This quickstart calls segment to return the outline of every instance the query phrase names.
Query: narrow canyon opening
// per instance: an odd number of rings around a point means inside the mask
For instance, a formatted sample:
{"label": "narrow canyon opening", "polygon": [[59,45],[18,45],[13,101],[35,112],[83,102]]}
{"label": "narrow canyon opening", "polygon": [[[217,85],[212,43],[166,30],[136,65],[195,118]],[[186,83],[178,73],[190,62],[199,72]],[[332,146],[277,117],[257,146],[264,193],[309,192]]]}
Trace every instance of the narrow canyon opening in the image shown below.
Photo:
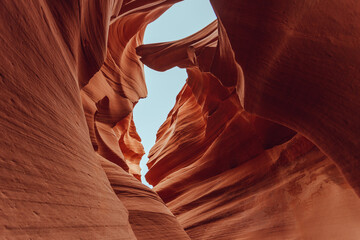
{"label": "narrow canyon opening", "polygon": [[[146,186],[153,187],[146,182],[145,175],[148,170],[146,164],[148,160],[148,155],[151,148],[155,143],[157,132],[166,119],[167,115],[174,106],[176,97],[179,93],[185,83],[187,76],[186,69],[175,67],[163,72],[156,71],[144,65],[145,79],[148,92],[148,97],[139,100],[133,111],[133,117],[138,134],[141,138],[145,153],[140,162],[141,172],[141,180]],[[143,42],[145,44],[159,43],[178,40],[189,36],[201,30],[216,19],[215,15],[209,0],[186,0],[175,4],[157,19],[146,27]]]}
{"label": "narrow canyon opening", "polygon": [[[9,1],[0,2],[0,53],[0,220],[0,239],[90,239],[173,240],[283,239],[360,240],[360,113],[360,70],[360,2],[352,0],[331,1],[215,0],[199,0],[41,1]],[[154,187],[150,188],[140,182],[140,161],[142,157],[142,176]],[[168,19],[169,15],[176,19],[175,23]]]}

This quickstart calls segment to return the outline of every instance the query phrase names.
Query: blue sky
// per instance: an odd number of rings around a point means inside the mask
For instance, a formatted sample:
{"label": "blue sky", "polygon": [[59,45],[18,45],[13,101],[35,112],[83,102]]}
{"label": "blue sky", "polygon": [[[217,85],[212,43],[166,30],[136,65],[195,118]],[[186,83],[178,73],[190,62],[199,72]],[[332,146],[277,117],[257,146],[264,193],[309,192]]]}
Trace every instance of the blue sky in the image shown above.
{"label": "blue sky", "polygon": [[[140,164],[142,171],[142,179],[143,183],[147,184],[144,177],[147,171],[146,162],[149,160],[147,156],[156,139],[156,133],[160,126],[165,121],[168,114],[174,105],[176,97],[185,83],[187,76],[185,69],[174,68],[164,72],[157,72],[145,66],[145,75],[148,91],[148,97],[145,99],[141,99],[134,109],[134,121],[138,132],[141,138],[146,153],[143,157]],[[216,17],[208,0],[185,0],[174,5],[159,18],[148,26],[145,32],[144,44],[170,41],[177,40],[188,36],[200,30],[212,22]]]}

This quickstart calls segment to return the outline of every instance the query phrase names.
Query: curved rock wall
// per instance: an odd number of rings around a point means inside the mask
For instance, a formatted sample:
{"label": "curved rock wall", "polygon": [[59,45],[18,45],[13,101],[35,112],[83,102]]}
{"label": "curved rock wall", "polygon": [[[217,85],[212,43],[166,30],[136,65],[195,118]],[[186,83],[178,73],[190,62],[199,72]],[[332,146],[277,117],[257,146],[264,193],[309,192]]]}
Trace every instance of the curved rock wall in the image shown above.
{"label": "curved rock wall", "polygon": [[132,110],[137,101],[147,95],[142,64],[135,52],[135,47],[141,43],[145,25],[154,20],[176,1],[51,1],[42,0],[38,1],[0,1],[0,45],[2,56],[0,68],[0,167],[0,239],[189,239],[185,232],[157,194],[136,180],[140,174],[138,163],[144,152],[132,119]]}
{"label": "curved rock wall", "polygon": [[[192,239],[357,239],[360,235],[358,228],[359,223],[360,203],[359,199],[332,161],[308,140],[299,134],[293,136],[293,132],[285,128],[252,115],[234,106],[234,94],[216,102],[217,106],[211,115],[197,100],[190,86],[186,85],[178,97],[176,105],[159,131],[157,141],[150,154],[149,164],[150,169],[146,177],[177,218]],[[193,75],[189,74],[189,82]],[[196,81],[202,80],[197,76]]]}
{"label": "curved rock wall", "polygon": [[[359,191],[360,127],[359,82],[360,6],[357,0],[329,1],[296,0],[264,1],[210,0],[219,19],[196,34],[178,41],[140,46],[146,25],[179,0],[67,1],[4,1],[0,2],[0,46],[2,57],[0,68],[0,237],[6,239],[189,239],[187,233],[194,239],[359,239],[360,211]],[[157,141],[150,154],[148,179],[157,193],[141,184],[139,162],[144,151],[133,121],[132,111],[137,102],[147,94],[141,61],[160,72],[175,66],[186,68],[189,77],[167,119],[158,131]]]}
{"label": "curved rock wall", "polygon": [[[346,136],[327,136],[333,134],[331,123],[321,124],[317,120],[324,121],[334,114],[348,110],[347,105],[356,108],[355,95],[349,93],[348,88],[335,90],[343,104],[334,106],[329,102],[309,107],[309,103],[328,95],[328,101],[336,88],[323,82],[331,71],[332,79],[343,78],[347,68],[355,77],[357,70],[346,64],[333,71],[330,65],[324,66],[330,56],[318,54],[316,46],[289,51],[289,45],[282,46],[282,41],[274,41],[274,46],[268,46],[282,28],[276,30],[278,24],[271,25],[265,21],[276,20],[287,26],[287,21],[277,15],[279,11],[297,21],[297,26],[310,28],[305,36],[294,30],[294,35],[298,34],[302,36],[298,43],[307,44],[308,38],[313,45],[323,37],[303,16],[315,14],[309,7],[310,1],[267,2],[264,7],[249,1],[234,1],[228,2],[212,1],[220,20],[218,26],[214,23],[196,34],[178,41],[140,46],[137,51],[144,63],[157,70],[165,70],[174,66],[187,68],[188,79],[167,119],[157,133],[157,140],[149,155],[147,179],[177,218],[192,239],[358,239],[360,235],[359,228],[360,199],[356,193],[358,172],[357,149],[351,148],[359,142],[354,136],[360,136],[356,124],[358,115],[348,120],[351,124],[342,125],[337,132],[344,128],[348,131],[352,131],[350,148],[338,149],[347,159],[336,159],[324,146],[334,144],[333,140],[347,142]],[[348,55],[348,61],[354,56],[347,51],[355,46],[351,41],[336,48],[330,43],[328,51],[339,51],[331,57],[340,62]],[[334,35],[336,31],[331,29],[330,18],[318,14],[328,35]],[[307,78],[301,83],[292,78],[304,77],[293,68],[306,70]],[[306,85],[305,81],[322,88],[318,93]],[[345,81],[352,82],[353,90],[358,89],[358,82],[346,77]],[[346,28],[347,19],[341,20],[335,13],[334,18]],[[305,53],[314,63],[310,71]],[[280,58],[288,54],[292,65]],[[311,6],[320,11],[321,3],[317,2]],[[279,121],[279,111],[288,112]],[[338,4],[331,2],[326,8],[332,9]],[[339,160],[349,163],[353,168],[340,164]],[[322,151],[301,134],[305,135],[320,147]],[[346,12],[351,10],[351,4],[342,8]],[[265,27],[267,36],[258,36]],[[261,49],[268,51],[266,55],[258,55]],[[306,124],[317,131],[305,130]],[[357,43],[357,36],[347,36]],[[296,6],[305,11],[297,14]],[[280,79],[276,77],[279,72],[284,75]],[[323,135],[314,136],[320,130]],[[284,126],[290,127],[300,133],[295,132]],[[307,124],[304,119],[308,111]],[[265,117],[273,121],[266,120],[257,115]],[[295,126],[294,119],[300,124]],[[315,48],[314,55],[309,54]],[[314,108],[320,108],[312,114]]]}
{"label": "curved rock wall", "polygon": [[242,88],[238,93],[246,111],[250,112],[290,127],[301,133],[316,144],[321,150],[335,162],[350,184],[360,196],[360,175],[358,171],[360,167],[360,113],[360,83],[359,79],[360,71],[358,67],[360,63],[360,3],[355,0],[336,1],[286,0],[271,0],[266,2],[249,0],[243,1],[232,0],[230,1],[210,0],[217,15],[225,29],[235,55],[236,60],[243,70],[244,77],[241,81]]}

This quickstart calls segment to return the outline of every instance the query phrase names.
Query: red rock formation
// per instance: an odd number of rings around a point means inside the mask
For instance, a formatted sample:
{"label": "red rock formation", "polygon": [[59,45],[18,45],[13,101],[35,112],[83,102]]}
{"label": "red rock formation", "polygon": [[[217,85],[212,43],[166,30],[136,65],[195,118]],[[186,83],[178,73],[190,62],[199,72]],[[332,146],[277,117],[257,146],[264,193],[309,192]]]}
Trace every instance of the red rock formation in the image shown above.
{"label": "red rock formation", "polygon": [[[143,150],[132,119],[132,110],[138,99],[146,96],[142,65],[135,53],[135,47],[140,44],[146,24],[152,21],[173,4],[176,0],[131,1],[1,1],[0,6],[0,45],[2,56],[0,68],[0,109],[0,164],[1,168],[0,195],[0,239],[189,239],[172,214],[153,191],[144,186],[126,171],[138,177],[140,171],[138,166]],[[94,149],[103,157],[98,156]]]}
{"label": "red rock formation", "polygon": [[[0,68],[0,172],[0,239],[189,239],[184,230],[195,239],[360,239],[360,201],[354,190],[360,193],[359,161],[360,155],[359,74],[359,3],[354,0],[334,1],[286,0],[261,2],[246,0],[211,1],[219,19],[200,32],[180,41],[136,47],[141,44],[145,27],[178,0],[70,1],[7,1],[0,2],[0,46],[2,57]],[[147,94],[142,65],[137,54],[141,55],[141,60],[153,68],[163,71],[174,66],[186,67],[189,77],[166,121],[158,131],[158,139],[150,154],[148,180],[178,218],[174,217],[157,194],[140,183],[139,161],[144,152],[134,125],[132,111],[137,102]]]}
{"label": "red rock formation", "polygon": [[245,77],[239,80],[243,86],[239,94],[247,111],[283,124],[301,133],[313,142],[328,156],[335,162],[355,190],[360,196],[360,139],[360,93],[359,69],[360,59],[360,2],[355,0],[336,1],[288,0],[281,1],[271,0],[266,2],[249,0],[242,1],[232,0],[228,1],[210,0],[217,15],[225,29],[235,55],[237,63],[241,66]]}
{"label": "red rock formation", "polygon": [[137,133],[132,118],[132,110],[140,98],[146,97],[147,93],[143,71],[143,67],[135,51],[136,47],[141,44],[145,28],[147,24],[154,20],[173,4],[176,1],[155,1],[146,3],[142,1],[133,2],[131,1],[122,5],[122,7],[116,15],[111,17],[110,26],[108,32],[107,54],[103,64],[100,69],[81,90],[82,100],[89,128],[90,137],[95,150],[107,159],[117,164],[140,179],[140,171],[139,162],[144,152],[140,138]]}
{"label": "red rock formation", "polygon": [[[231,107],[231,97],[220,103],[218,108],[209,118],[197,101],[189,86],[185,86],[178,98],[177,104],[160,130],[157,142],[150,154],[149,171],[147,178],[150,183],[155,185],[154,190],[158,192],[192,239],[332,239],[337,239],[339,235],[344,239],[357,239],[360,235],[357,227],[360,222],[360,201],[331,160],[325,157],[311,142],[300,136],[293,137],[290,141],[283,137],[286,132],[278,126],[267,122],[242,111],[233,111],[233,115],[226,115]],[[330,207],[337,210],[329,211]]]}
{"label": "red rock formation", "polygon": [[213,23],[199,33],[178,41],[140,46],[137,51],[142,57],[142,61],[157,70],[165,70],[176,65],[187,68],[188,79],[167,119],[158,131],[156,144],[150,152],[148,165],[150,169],[146,177],[179,220],[192,239],[358,239],[360,235],[358,227],[360,223],[360,200],[333,162],[312,143],[304,137],[283,126],[266,120],[244,111],[240,103],[244,78],[240,66],[236,61],[223,25],[219,25],[219,37],[216,46],[216,24]]}
{"label": "red rock formation", "polygon": [[102,158],[101,162],[113,189],[118,197],[127,209],[129,214],[129,221],[137,239],[189,239],[181,226],[169,209],[165,207],[163,202],[158,195],[115,164]]}

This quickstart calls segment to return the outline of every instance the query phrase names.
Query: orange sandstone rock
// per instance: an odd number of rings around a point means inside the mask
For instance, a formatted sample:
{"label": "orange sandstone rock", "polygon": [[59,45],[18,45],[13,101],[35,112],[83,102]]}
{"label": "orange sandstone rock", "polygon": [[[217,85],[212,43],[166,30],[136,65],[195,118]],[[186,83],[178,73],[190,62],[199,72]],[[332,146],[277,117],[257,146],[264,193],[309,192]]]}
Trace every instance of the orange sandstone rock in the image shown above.
{"label": "orange sandstone rock", "polygon": [[[158,70],[165,70],[175,65],[187,68],[188,76],[187,82],[177,97],[175,105],[157,134],[157,140],[149,155],[147,179],[176,216],[192,239],[356,239],[360,237],[359,226],[360,202],[359,198],[335,164],[309,140],[284,126],[259,117],[244,110],[241,103],[243,90],[244,76],[228,39],[226,30],[220,21],[218,28],[219,36],[213,35],[211,39],[217,39],[216,51],[213,47],[213,41],[209,41],[209,27],[215,33],[216,29],[212,24],[203,30],[189,37],[178,41],[140,46],[136,49],[143,62]],[[205,55],[211,62],[196,61]]]}
{"label": "orange sandstone rock", "polygon": [[118,166],[102,158],[101,163],[106,173],[112,187],[115,193],[127,209],[129,214],[129,221],[137,239],[151,240],[164,239],[189,239],[187,235],[175,217],[168,208],[164,207],[164,204],[160,197],[153,191],[141,183],[128,173]]}
{"label": "orange sandstone rock", "polygon": [[[67,1],[36,1],[26,2],[5,0],[0,3],[0,47],[2,55],[0,67],[0,177],[0,237],[6,239],[189,239],[183,228],[194,239],[359,239],[360,212],[359,189],[360,129],[359,80],[359,4],[356,0],[332,1],[288,0],[284,1],[210,0],[219,19],[199,32],[179,41],[140,46],[146,25],[179,0]],[[139,162],[144,151],[133,121],[132,111],[137,102],[147,94],[141,61],[160,72],[175,66],[186,68],[189,77],[167,119],[158,131],[157,141],[150,154],[148,179],[157,193],[141,184]],[[164,201],[177,218],[170,212]]]}
{"label": "orange sandstone rock", "polygon": [[360,83],[359,79],[360,49],[360,2],[352,0],[334,1],[289,0],[278,1],[272,0],[266,2],[249,0],[243,1],[232,0],[230,1],[210,0],[234,52],[236,61],[242,67],[243,75],[238,84],[242,86],[238,92],[239,96],[246,111],[250,112],[287,126],[297,131],[312,141],[330,158],[334,161],[356,192],[360,195],[360,126]]}
{"label": "orange sandstone rock", "polygon": [[135,52],[135,47],[141,43],[144,30],[147,24],[155,19],[176,1],[84,1],[8,1],[0,2],[0,47],[2,55],[0,67],[0,212],[0,239],[189,239],[169,210],[152,190],[145,188],[133,175],[139,179],[140,170],[138,166],[143,150],[132,119],[132,109],[138,100],[146,96],[146,89],[141,62]]}

